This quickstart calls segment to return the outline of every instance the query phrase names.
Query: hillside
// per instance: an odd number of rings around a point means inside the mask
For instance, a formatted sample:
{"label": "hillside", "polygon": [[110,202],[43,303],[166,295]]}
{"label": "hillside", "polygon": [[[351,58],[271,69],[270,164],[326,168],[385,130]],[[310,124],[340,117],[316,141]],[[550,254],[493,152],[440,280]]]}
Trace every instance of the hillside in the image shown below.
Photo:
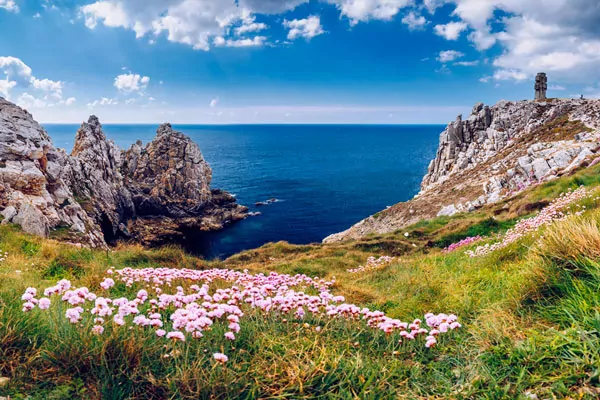
{"label": "hillside", "polygon": [[[511,198],[469,213],[423,221],[392,234],[373,235],[336,244],[301,246],[278,243],[237,255],[225,261],[205,262],[171,247],[151,251],[138,246],[121,246],[110,252],[82,249],[22,233],[16,225],[0,225],[0,314],[0,376],[0,396],[37,399],[250,398],[519,398],[597,398],[600,393],[599,368],[600,363],[598,246],[600,242],[600,166],[593,166],[526,190]],[[169,302],[191,302],[195,293],[206,293],[202,307],[232,301],[247,290],[254,294],[256,309],[239,303],[241,315],[222,321],[212,313],[213,325],[203,328],[201,336],[182,328],[184,342],[175,335],[166,340],[152,321],[160,315],[164,330],[177,332],[176,321],[198,308]],[[353,305],[383,312],[387,317],[409,321],[418,318],[444,330],[429,313],[455,314],[461,327],[437,335],[431,327],[436,342],[408,338],[396,320],[361,314],[374,323],[348,317]],[[330,309],[305,307],[301,315],[297,309],[298,294],[288,290],[299,284],[307,295],[346,302]],[[106,297],[126,308],[127,298],[142,315],[123,317],[123,327],[108,311]],[[63,295],[72,306],[51,293],[65,292],[60,279],[67,279],[78,294]],[[454,243],[470,243],[476,235],[484,238],[450,252],[441,250]],[[475,249],[487,243],[504,243],[494,251]],[[45,288],[52,301],[50,305],[39,303]],[[245,290],[239,293],[231,284],[232,277]],[[482,254],[471,258],[464,250],[473,250]],[[223,335],[233,328],[234,340]],[[283,275],[255,275],[275,271]],[[364,264],[370,256],[379,260]],[[81,303],[84,312],[73,311]],[[166,302],[157,308],[146,305]]]}
{"label": "hillside", "polygon": [[412,200],[398,204],[365,219],[343,232],[329,236],[323,242],[335,242],[362,237],[371,233],[381,234],[395,231],[424,219],[466,211],[470,212],[518,194],[528,187],[560,177],[596,159],[599,149],[598,140],[600,136],[600,100],[551,99],[543,102],[536,101],[500,102],[492,107],[476,104],[467,120],[462,120],[461,115],[441,133],[436,158],[432,160],[427,174],[423,180],[421,190]]}

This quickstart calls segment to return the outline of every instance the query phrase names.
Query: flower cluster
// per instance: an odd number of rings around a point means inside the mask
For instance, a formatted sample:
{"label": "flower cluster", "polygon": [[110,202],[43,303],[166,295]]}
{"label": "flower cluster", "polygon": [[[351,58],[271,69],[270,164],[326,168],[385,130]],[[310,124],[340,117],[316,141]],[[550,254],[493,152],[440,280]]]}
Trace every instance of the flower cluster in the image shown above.
{"label": "flower cluster", "polygon": [[[585,187],[581,187],[576,190],[564,193],[559,197],[553,201],[537,215],[533,217],[519,221],[516,226],[505,233],[502,241],[477,247],[475,250],[466,252],[470,257],[474,257],[486,255],[500,249],[504,248],[531,233],[536,231],[542,227],[564,218],[568,215],[565,212],[567,208],[575,203],[591,196],[592,194]],[[582,211],[575,213],[579,215]]]}
{"label": "flower cluster", "polygon": [[8,257],[8,252],[2,252],[2,250],[0,250],[0,263],[1,263],[7,259]]}
{"label": "flower cluster", "polygon": [[[253,274],[225,269],[198,270],[157,268],[116,270],[111,268],[100,285],[101,292],[95,293],[84,287],[74,288],[69,280],[62,280],[44,291],[45,297],[38,300],[36,288],[28,288],[22,298],[24,302],[23,311],[30,311],[37,306],[44,311],[50,307],[51,297],[59,297],[67,306],[64,316],[71,323],[90,327],[92,334],[102,335],[111,319],[113,329],[123,326],[154,330],[155,336],[175,342],[185,342],[189,339],[198,339],[218,325],[225,330],[224,338],[233,342],[242,328],[245,315],[249,312],[279,317],[284,323],[288,318],[303,320],[309,315],[317,319],[342,319],[356,322],[365,321],[367,326],[382,331],[387,335],[398,334],[400,341],[411,341],[424,337],[425,346],[430,347],[436,345],[439,335],[461,327],[456,316],[427,314],[425,325],[418,319],[409,324],[386,316],[383,312],[375,311],[345,303],[344,296],[334,296],[330,290],[335,281],[309,277],[305,275],[267,274]],[[134,298],[111,298],[108,293],[116,285],[130,287],[136,285]],[[213,358],[220,363],[227,363],[227,355],[216,353]]]}
{"label": "flower cluster", "polygon": [[442,251],[445,253],[449,253],[454,251],[462,247],[467,246],[484,238],[482,238],[482,237],[478,235],[478,236],[466,238],[456,243],[452,244]]}
{"label": "flower cluster", "polygon": [[366,265],[353,269],[346,270],[350,273],[359,273],[374,270],[392,263],[396,258],[388,256],[383,256],[376,258],[371,256],[367,260]]}

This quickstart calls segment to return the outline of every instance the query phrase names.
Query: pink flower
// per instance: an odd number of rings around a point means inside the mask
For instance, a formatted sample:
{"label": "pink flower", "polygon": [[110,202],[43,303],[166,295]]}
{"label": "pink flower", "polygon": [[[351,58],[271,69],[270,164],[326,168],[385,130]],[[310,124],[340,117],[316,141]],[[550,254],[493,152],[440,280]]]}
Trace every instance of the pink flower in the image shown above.
{"label": "pink flower", "polygon": [[234,339],[235,341],[235,336],[233,332],[227,332],[224,334],[225,338],[226,338],[233,341]]}
{"label": "pink flower", "polygon": [[45,297],[40,299],[38,305],[40,309],[45,310],[49,308],[51,303],[51,301],[47,298]]}
{"label": "pink flower", "polygon": [[156,329],[156,334],[158,337],[162,337],[166,335],[166,331],[162,329],[158,329],[157,331]]}
{"label": "pink flower", "polygon": [[92,329],[92,333],[97,335],[101,335],[104,331],[104,327],[101,325],[95,325]]}
{"label": "pink flower", "polygon": [[100,283],[100,286],[105,290],[107,290],[114,286],[115,284],[114,280],[110,278],[105,278],[103,282]]}
{"label": "pink flower", "polygon": [[218,362],[222,364],[224,364],[228,361],[228,357],[224,354],[220,353],[214,353],[213,356],[214,359]]}
{"label": "pink flower", "polygon": [[172,332],[170,332],[166,335],[167,339],[172,339],[175,341],[180,341],[184,342],[185,341],[185,337],[183,333],[182,332],[174,331]]}

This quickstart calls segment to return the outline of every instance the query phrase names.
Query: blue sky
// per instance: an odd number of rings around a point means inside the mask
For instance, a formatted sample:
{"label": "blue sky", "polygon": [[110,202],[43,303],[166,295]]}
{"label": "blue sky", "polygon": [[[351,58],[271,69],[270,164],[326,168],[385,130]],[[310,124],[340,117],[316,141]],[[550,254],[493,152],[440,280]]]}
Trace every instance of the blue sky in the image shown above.
{"label": "blue sky", "polygon": [[596,96],[600,93],[597,83],[600,67],[600,6],[596,0],[367,0],[63,0],[0,0],[0,94],[28,109],[41,122],[80,122],[93,112],[104,122],[247,123],[446,123],[460,113],[468,113],[474,103],[532,98],[535,72],[548,72],[553,97]]}

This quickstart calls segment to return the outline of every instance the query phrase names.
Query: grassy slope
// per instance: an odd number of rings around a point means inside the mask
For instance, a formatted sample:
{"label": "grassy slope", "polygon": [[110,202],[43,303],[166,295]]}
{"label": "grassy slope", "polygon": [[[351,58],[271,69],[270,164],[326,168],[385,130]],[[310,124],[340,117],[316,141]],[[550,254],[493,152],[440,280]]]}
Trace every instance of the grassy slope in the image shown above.
{"label": "grassy slope", "polygon": [[[328,398],[525,398],[527,391],[542,397],[597,398],[600,394],[600,211],[595,200],[586,202],[587,212],[546,229],[542,237],[529,238],[486,257],[470,259],[461,250],[446,256],[439,248],[468,236],[493,234],[511,227],[519,217],[532,214],[570,187],[600,185],[600,165],[532,189],[510,200],[476,213],[423,222],[392,235],[375,236],[344,244],[300,246],[278,243],[240,254],[222,262],[204,262],[173,248],[146,250],[136,246],[123,246],[110,253],[84,250],[22,234],[12,226],[0,226],[0,249],[9,253],[8,259],[0,264],[0,375],[11,377],[10,385],[0,388],[0,395],[45,399],[80,398],[225,398],[229,397]],[[58,324],[61,314],[22,313],[20,296],[27,286],[45,287],[66,276],[79,284],[97,287],[105,270],[111,265],[138,267],[232,268],[337,277],[334,293],[346,295],[347,301],[379,309],[396,318],[416,318],[429,311],[456,313],[465,327],[434,350],[399,349],[401,354],[392,354],[397,348],[376,332],[339,322],[328,322],[320,334],[313,329],[324,321],[307,319],[308,329],[296,321],[283,322],[254,315],[244,324],[237,341],[230,345],[222,340],[222,332],[213,332],[202,341],[185,343],[178,358],[164,358],[165,344],[142,332],[118,331],[98,338],[67,324]],[[372,272],[349,274],[346,270],[362,264],[370,256],[391,255],[399,257],[393,264]],[[215,367],[209,355],[224,349],[232,356],[227,368]]]}

